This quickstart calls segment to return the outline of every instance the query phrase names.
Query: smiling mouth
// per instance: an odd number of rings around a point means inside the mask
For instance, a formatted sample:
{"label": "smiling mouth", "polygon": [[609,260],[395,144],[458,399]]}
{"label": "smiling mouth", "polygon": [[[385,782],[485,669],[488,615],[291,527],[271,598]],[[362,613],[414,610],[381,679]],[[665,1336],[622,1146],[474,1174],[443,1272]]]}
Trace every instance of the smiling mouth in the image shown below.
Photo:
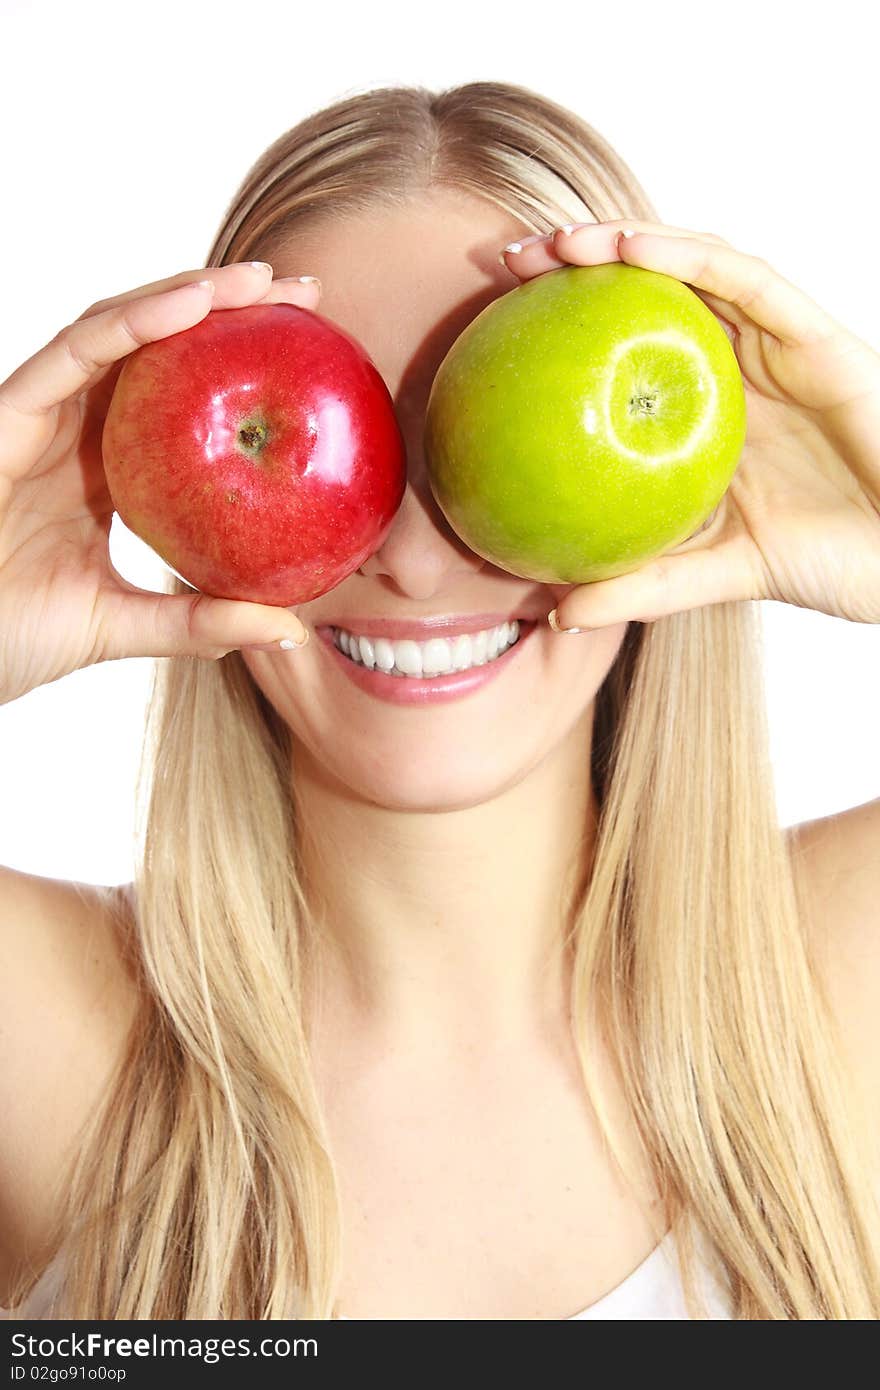
{"label": "smiling mouth", "polygon": [[534,624],[513,620],[490,628],[449,638],[435,637],[423,642],[361,636],[338,627],[331,627],[333,644],[344,656],[355,664],[395,677],[418,680],[457,674],[492,663],[520,641],[524,631]]}

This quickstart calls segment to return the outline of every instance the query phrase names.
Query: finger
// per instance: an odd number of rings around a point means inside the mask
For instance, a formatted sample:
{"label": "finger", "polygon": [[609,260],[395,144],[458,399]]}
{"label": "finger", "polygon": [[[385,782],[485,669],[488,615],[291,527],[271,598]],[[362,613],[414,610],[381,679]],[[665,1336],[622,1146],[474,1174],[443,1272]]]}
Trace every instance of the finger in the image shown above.
{"label": "finger", "polygon": [[[214,284],[213,310],[245,307],[255,303],[285,303],[315,311],[320,301],[322,290],[320,280],[312,275],[285,277],[275,280],[271,275],[272,267],[262,262],[249,262],[214,268],[202,273],[203,280]],[[105,413],[125,361],[124,356],[102,372],[90,384],[92,388],[99,384],[101,394],[93,399],[100,414]],[[136,290],[111,301],[104,301],[104,309],[143,297],[142,291]],[[199,272],[188,272],[186,277],[175,277],[181,280],[181,287],[194,282]],[[95,306],[80,317],[91,317]]]}
{"label": "finger", "polygon": [[122,368],[123,359],[139,347],[192,327],[204,318],[211,308],[233,308],[256,302],[288,302],[314,309],[320,297],[320,283],[294,280],[270,281],[270,266],[260,272],[252,267],[233,266],[210,271],[203,279],[183,278],[181,283],[155,294],[132,291],[101,309],[95,306],[60,332],[53,340],[27,360],[0,387],[0,427],[4,443],[3,475],[14,478],[24,475],[32,464],[32,452],[45,445],[44,415],[95,384],[112,367]]}
{"label": "finger", "polygon": [[213,308],[230,308],[264,300],[271,302],[294,302],[310,308],[316,305],[320,296],[320,281],[314,276],[273,278],[272,266],[264,262],[254,261],[190,271],[134,289],[92,305],[80,318],[84,319],[111,308],[200,281],[209,280],[216,286]]}
{"label": "finger", "polygon": [[91,305],[78,319],[83,319],[138,299],[143,299],[181,288],[188,284],[207,279],[218,285],[224,280],[245,281],[255,288],[264,286],[270,278],[271,267],[262,262],[243,262],[224,267],[204,268],[182,272],[133,288],[117,295],[104,298]]}
{"label": "finger", "polygon": [[280,652],[305,645],[309,639],[308,630],[290,609],[235,600],[215,598],[201,593],[178,595],[157,594],[125,583],[126,592],[107,600],[99,617],[98,660],[107,660],[137,656],[189,656],[216,659],[232,650],[259,647]]}
{"label": "finger", "polygon": [[707,292],[690,285],[692,290],[707,306],[717,317],[732,343],[736,346],[738,336],[742,330],[752,322],[746,314],[735,306]]}
{"label": "finger", "polygon": [[24,476],[33,464],[32,452],[45,444],[45,415],[96,382],[98,376],[137,348],[194,325],[208,315],[213,297],[213,285],[193,282],[168,292],[129,302],[72,323],[24,363],[0,387],[0,436],[3,440],[3,474],[8,477]]}
{"label": "finger", "polygon": [[100,370],[119,360],[143,344],[180,331],[181,327],[200,321],[209,312],[214,294],[213,282],[205,280],[190,282],[155,296],[131,298],[112,308],[82,317],[60,331],[53,339],[18,368],[0,387],[0,403],[5,409],[25,415],[42,415],[88,387]]}
{"label": "finger", "polygon": [[315,311],[321,301],[322,287],[320,280],[313,276],[303,276],[278,279],[272,281],[260,303],[289,303]]}
{"label": "finger", "polygon": [[[702,234],[679,228],[630,219],[588,224],[570,232],[563,226],[544,236],[533,238],[524,238],[504,249],[501,255],[502,262],[522,281],[566,264],[593,265],[619,260],[618,239],[624,229],[662,232],[663,234],[711,240],[720,245],[727,245],[722,239],[710,233]],[[518,253],[512,249],[518,246],[522,248]]]}
{"label": "finger", "polygon": [[587,631],[627,621],[652,622],[662,617],[715,603],[767,597],[760,575],[756,569],[746,541],[739,537],[730,541],[678,555],[666,555],[631,573],[611,579],[578,586],[567,594],[555,611],[554,629],[575,628]]}
{"label": "finger", "polygon": [[519,279],[524,281],[567,264],[554,251],[553,232],[545,235],[524,237],[506,246],[499,255],[499,261]]}
{"label": "finger", "polygon": [[[719,312],[730,316],[725,306],[733,306],[751,323],[766,331],[788,346],[802,346],[842,332],[842,327],[807,295],[781,275],[763,259],[737,250],[725,244],[713,244],[703,239],[636,232],[631,238],[620,237],[619,256],[626,263],[670,275],[720,300]],[[572,233],[572,242],[580,234]]]}

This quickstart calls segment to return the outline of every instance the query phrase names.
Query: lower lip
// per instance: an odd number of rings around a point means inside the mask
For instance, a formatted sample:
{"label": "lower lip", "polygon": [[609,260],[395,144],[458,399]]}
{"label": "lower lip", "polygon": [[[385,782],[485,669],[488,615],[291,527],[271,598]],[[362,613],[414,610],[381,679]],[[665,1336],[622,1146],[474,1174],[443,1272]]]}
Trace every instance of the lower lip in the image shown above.
{"label": "lower lip", "polygon": [[399,677],[355,663],[337,648],[330,628],[318,628],[317,634],[338,666],[356,686],[377,698],[393,704],[434,704],[455,700],[483,688],[509,668],[534,630],[536,623],[521,623],[518,641],[500,656],[482,666],[477,666],[462,672],[422,679]]}

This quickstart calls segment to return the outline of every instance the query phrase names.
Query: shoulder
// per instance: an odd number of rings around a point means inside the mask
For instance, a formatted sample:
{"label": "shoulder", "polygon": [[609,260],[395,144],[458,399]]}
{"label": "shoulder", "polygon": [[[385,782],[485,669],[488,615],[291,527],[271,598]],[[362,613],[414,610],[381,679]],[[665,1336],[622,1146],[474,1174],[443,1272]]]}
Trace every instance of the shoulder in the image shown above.
{"label": "shoulder", "polygon": [[811,953],[828,996],[852,1073],[866,1097],[876,1097],[880,1083],[880,798],[841,812],[797,825],[785,832],[810,938]]}
{"label": "shoulder", "polygon": [[0,866],[0,935],[6,967],[0,979],[0,1012],[4,1019],[0,1048],[15,1047],[15,1030],[8,1025],[13,1018],[27,1031],[36,1024],[51,1030],[73,1022],[66,1011],[73,1010],[78,1022],[90,1014],[92,1026],[101,1018],[108,1020],[131,1004],[135,981],[133,938],[134,911],[132,885],[103,886],[43,877]]}
{"label": "shoulder", "polygon": [[880,798],[838,813],[790,827],[785,833],[796,878],[802,890],[817,948],[840,960],[854,952],[880,966],[880,931],[878,927],[878,908],[880,904]]}
{"label": "shoulder", "polygon": [[125,1046],[136,1013],[138,993],[132,950],[133,903],[130,885],[104,887],[43,877],[0,866],[0,932],[4,961],[0,977],[0,1177],[0,1301],[19,1258],[39,1259],[52,1221],[51,1195],[73,1154],[79,1126],[98,1103]]}

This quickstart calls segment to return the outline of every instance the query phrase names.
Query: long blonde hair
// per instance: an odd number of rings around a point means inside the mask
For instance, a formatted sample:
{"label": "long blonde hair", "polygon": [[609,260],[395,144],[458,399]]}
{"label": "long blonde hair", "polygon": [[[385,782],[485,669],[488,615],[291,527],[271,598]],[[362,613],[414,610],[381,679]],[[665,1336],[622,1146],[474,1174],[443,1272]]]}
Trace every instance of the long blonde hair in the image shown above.
{"label": "long blonde hair", "polygon": [[[880,1285],[867,1166],[827,1003],[811,959],[804,909],[777,816],[766,725],[758,611],[746,602],[725,603],[631,627],[597,698],[590,768],[601,813],[591,876],[572,896],[573,1024],[584,1080],[616,1156],[619,1148],[591,1070],[586,1040],[591,1019],[613,1048],[627,1100],[676,1237],[692,1316],[706,1316],[695,1279],[695,1238],[705,1234],[716,1247],[737,1318],[875,1318],[880,1312]],[[141,1014],[105,1105],[86,1127],[57,1237],[65,1239],[66,1316],[74,1318],[326,1318],[334,1316],[341,1255],[340,1199],[302,1019],[303,984],[318,927],[303,884],[296,786],[291,784],[291,734],[251,678],[239,652],[213,662],[179,657],[157,664],[141,780],[146,815],[135,880],[137,916],[127,942],[141,981]],[[661,220],[630,170],[595,130],[571,112],[520,86],[481,81],[438,93],[413,86],[352,94],[291,128],[260,157],[235,194],[206,264],[271,257],[296,231],[380,205],[401,205],[438,184],[477,195],[542,233],[563,222],[632,217]]]}

